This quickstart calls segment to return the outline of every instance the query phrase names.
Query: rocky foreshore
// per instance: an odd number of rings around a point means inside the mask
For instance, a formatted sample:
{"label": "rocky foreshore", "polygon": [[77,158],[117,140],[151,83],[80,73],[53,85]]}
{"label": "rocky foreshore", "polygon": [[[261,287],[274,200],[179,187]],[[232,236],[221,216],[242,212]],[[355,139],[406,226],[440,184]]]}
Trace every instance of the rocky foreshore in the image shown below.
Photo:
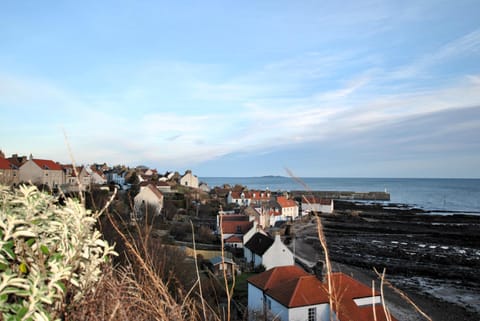
{"label": "rocky foreshore", "polygon": [[[389,281],[417,300],[420,306],[435,320],[480,320],[480,273],[480,216],[449,213],[436,215],[417,209],[413,209],[400,204],[372,204],[337,201],[335,205],[335,214],[322,215],[322,222],[328,245],[331,260],[350,267],[364,270],[370,275],[374,267],[381,272],[385,267]],[[295,225],[294,230],[297,255],[303,253],[311,261],[322,260],[323,256],[317,235],[316,225],[311,220]],[[307,248],[312,248],[314,252],[308,253]],[[410,320],[416,320],[413,316]]]}

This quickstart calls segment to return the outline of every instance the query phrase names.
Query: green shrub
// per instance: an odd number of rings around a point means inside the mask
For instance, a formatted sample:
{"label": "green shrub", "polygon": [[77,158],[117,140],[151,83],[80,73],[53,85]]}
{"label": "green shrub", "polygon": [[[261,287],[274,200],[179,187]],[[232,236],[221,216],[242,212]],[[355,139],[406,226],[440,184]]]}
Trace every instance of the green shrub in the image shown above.
{"label": "green shrub", "polygon": [[87,210],[75,199],[67,199],[64,205],[59,205],[56,199],[32,186],[22,186],[14,191],[0,185],[0,310],[4,320],[50,320],[59,318],[67,296],[74,301],[80,299],[85,292],[96,284],[100,277],[102,264],[107,261],[111,255],[116,255],[112,246],[102,239],[100,233],[94,226],[100,213]]}

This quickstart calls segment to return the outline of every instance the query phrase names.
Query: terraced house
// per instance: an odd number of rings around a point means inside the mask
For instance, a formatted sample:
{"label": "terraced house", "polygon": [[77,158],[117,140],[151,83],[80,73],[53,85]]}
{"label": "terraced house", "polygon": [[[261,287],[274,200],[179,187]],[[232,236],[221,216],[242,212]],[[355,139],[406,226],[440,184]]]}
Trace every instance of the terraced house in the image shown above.
{"label": "terraced house", "polygon": [[0,150],[0,183],[10,185],[14,184],[18,184],[19,179],[18,174],[18,168],[7,159],[5,158],[3,153]]}
{"label": "terraced house", "polygon": [[52,188],[57,187],[65,183],[65,177],[63,169],[61,165],[51,160],[39,159],[34,159],[31,154],[29,158],[19,169],[19,182],[30,182],[36,184],[47,185]]}

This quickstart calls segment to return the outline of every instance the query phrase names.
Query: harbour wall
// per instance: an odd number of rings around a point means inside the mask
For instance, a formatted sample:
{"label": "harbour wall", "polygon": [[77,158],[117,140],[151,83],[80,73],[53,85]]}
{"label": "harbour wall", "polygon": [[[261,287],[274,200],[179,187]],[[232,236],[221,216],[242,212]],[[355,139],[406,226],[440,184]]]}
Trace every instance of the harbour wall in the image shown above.
{"label": "harbour wall", "polygon": [[348,200],[376,201],[390,201],[390,193],[386,192],[364,192],[342,191],[304,191],[297,190],[289,192],[292,197],[312,196],[329,199]]}

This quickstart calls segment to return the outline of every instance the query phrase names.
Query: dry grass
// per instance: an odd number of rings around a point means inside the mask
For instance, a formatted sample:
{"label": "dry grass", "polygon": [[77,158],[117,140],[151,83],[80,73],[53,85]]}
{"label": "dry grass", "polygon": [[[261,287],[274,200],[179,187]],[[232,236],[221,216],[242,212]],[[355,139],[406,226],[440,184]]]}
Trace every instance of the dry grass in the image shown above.
{"label": "dry grass", "polygon": [[116,232],[121,238],[126,251],[126,261],[119,267],[105,266],[104,276],[95,289],[80,302],[70,305],[65,314],[65,320],[99,321],[108,320],[162,320],[181,321],[210,320],[215,321],[220,320],[215,311],[205,302],[201,288],[200,275],[197,270],[197,280],[190,289],[184,289],[181,283],[171,271],[162,269],[168,260],[174,260],[174,257],[156,257],[160,252],[156,251],[158,247],[152,246],[151,227],[136,225],[136,233],[125,232],[121,225],[127,224],[106,211],[106,215]]}

